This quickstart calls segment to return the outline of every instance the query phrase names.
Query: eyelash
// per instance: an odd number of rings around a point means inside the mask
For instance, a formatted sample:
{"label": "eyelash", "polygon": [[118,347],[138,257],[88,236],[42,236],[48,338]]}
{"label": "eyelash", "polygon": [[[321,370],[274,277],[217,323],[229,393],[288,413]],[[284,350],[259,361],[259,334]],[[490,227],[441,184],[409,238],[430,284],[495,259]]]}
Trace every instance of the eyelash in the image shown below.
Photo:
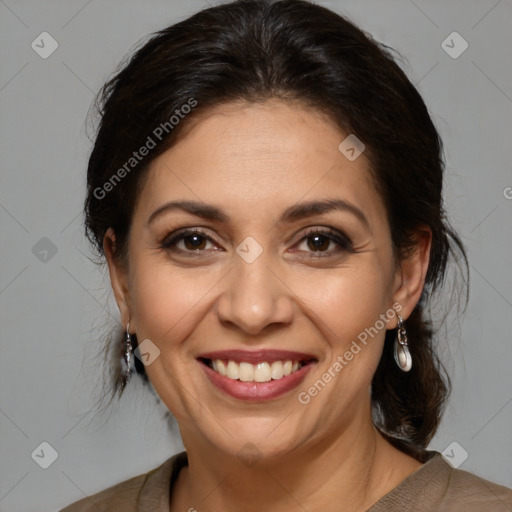
{"label": "eyelash", "polygon": [[[339,248],[337,251],[308,251],[318,256],[303,256],[306,258],[319,258],[332,256],[334,253],[347,252],[354,252],[352,243],[347,236],[331,228],[327,229],[313,228],[306,231],[296,245],[308,238],[315,236],[323,236],[338,244]],[[190,236],[200,236],[215,244],[217,243],[205,232],[199,228],[195,228],[179,232],[171,238],[167,237],[160,243],[160,249],[172,252],[178,252],[192,257],[201,255],[205,250],[183,250],[175,247],[178,242]]]}

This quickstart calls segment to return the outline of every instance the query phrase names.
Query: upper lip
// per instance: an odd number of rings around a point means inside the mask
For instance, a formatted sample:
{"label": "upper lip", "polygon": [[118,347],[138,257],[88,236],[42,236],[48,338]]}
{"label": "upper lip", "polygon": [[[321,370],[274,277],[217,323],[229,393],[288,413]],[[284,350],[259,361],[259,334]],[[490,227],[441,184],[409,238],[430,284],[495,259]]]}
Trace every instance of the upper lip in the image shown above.
{"label": "upper lip", "polygon": [[265,362],[284,361],[288,360],[295,361],[303,361],[318,360],[315,356],[311,354],[292,351],[282,350],[265,349],[256,351],[251,351],[236,349],[231,350],[213,351],[211,352],[200,354],[197,359],[209,359],[214,360],[218,359],[223,360],[230,360],[236,362],[246,362],[254,364]]}

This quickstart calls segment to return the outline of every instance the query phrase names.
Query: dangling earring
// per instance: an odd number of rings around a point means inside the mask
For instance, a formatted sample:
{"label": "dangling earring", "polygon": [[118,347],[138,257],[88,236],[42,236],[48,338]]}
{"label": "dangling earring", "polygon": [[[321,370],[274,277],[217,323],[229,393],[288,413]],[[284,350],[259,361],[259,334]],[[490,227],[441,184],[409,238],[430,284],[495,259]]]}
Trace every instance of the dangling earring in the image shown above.
{"label": "dangling earring", "polygon": [[126,329],[123,345],[124,346],[123,355],[121,359],[121,370],[122,380],[121,384],[123,389],[125,387],[131,376],[131,370],[132,350],[131,337],[129,331],[129,324],[128,322]]}
{"label": "dangling earring", "polygon": [[412,365],[412,359],[407,343],[407,336],[405,328],[403,322],[403,318],[397,314],[398,321],[397,334],[394,343],[394,357],[397,365],[402,371],[407,372],[411,369]]}

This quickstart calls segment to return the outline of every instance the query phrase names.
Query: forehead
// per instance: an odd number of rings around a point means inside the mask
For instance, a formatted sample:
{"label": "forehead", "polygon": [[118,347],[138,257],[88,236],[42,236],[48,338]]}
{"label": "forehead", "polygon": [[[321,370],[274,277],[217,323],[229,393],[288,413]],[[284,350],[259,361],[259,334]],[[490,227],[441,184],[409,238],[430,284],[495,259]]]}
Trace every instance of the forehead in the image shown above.
{"label": "forehead", "polygon": [[349,160],[338,148],[347,137],[329,118],[320,112],[302,104],[274,100],[259,104],[228,104],[200,113],[189,123],[176,144],[153,161],[139,201],[141,213],[146,216],[159,205],[174,198],[197,200],[221,206],[239,216],[245,210],[262,214],[269,209],[281,209],[300,201],[339,197],[352,202],[365,211],[368,217],[382,218],[385,210],[373,183],[369,161],[364,152],[354,160]]}

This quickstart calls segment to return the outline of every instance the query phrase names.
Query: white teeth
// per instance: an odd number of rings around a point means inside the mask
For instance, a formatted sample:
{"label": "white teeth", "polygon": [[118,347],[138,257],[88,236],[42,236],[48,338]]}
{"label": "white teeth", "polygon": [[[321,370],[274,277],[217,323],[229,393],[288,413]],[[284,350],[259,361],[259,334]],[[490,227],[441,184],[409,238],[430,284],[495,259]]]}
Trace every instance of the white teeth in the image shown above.
{"label": "white teeth", "polygon": [[254,371],[254,380],[257,382],[265,382],[270,381],[272,377],[271,376],[270,364],[266,362],[262,362],[264,363],[258,363]]}
{"label": "white teeth", "polygon": [[245,382],[253,381],[254,379],[254,368],[252,364],[244,362],[241,362],[238,367],[238,379]]}
{"label": "white teeth", "polygon": [[255,365],[245,362],[238,363],[234,361],[227,361],[227,363],[220,359],[212,360],[212,367],[214,371],[233,380],[239,380],[245,382],[267,382],[273,380],[277,380],[294,372],[300,369],[301,365],[299,361],[285,360],[287,361],[262,362]]}
{"label": "white teeth", "polygon": [[222,375],[225,376],[227,375],[227,369],[225,363],[221,360],[216,360],[218,361],[214,361],[217,363],[218,369],[215,368],[215,365],[214,368],[215,370]]}
{"label": "white teeth", "polygon": [[278,361],[276,361],[272,363],[271,368],[271,375],[272,379],[278,379],[282,378],[284,374],[282,362]]}
{"label": "white teeth", "polygon": [[226,376],[231,379],[235,380],[239,378],[239,368],[238,364],[233,361],[229,361],[227,365],[227,371]]}
{"label": "white teeth", "polygon": [[227,371],[225,363],[221,360],[212,360],[212,366],[214,370],[224,376],[228,375],[227,374]]}

